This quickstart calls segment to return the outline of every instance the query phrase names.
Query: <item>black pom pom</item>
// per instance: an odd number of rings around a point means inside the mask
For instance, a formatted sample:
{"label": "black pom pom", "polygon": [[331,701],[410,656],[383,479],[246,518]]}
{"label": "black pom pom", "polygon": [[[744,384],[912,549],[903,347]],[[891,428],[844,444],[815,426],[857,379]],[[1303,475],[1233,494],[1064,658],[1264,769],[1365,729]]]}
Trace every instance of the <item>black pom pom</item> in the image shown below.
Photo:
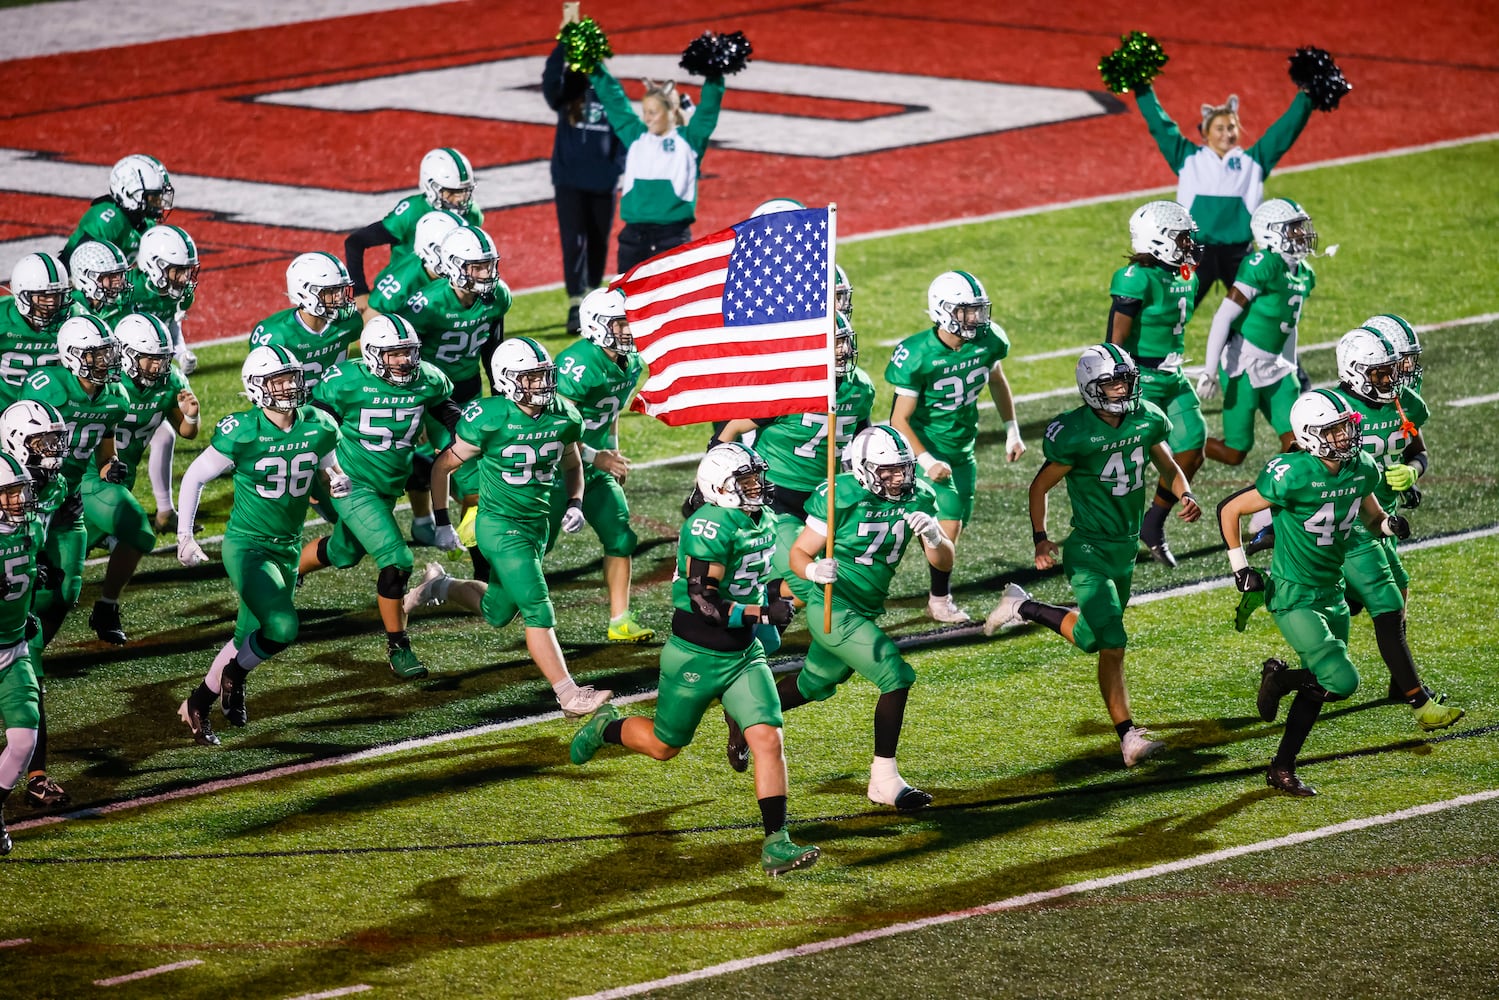
{"label": "black pom pom", "polygon": [[1315,109],[1321,111],[1330,111],[1336,109],[1342,97],[1352,89],[1330,54],[1325,50],[1313,47],[1301,47],[1289,59],[1289,72],[1294,84],[1308,95]]}
{"label": "black pom pom", "polygon": [[722,76],[737,73],[744,68],[752,53],[752,47],[743,32],[715,33],[707,31],[692,40],[683,52],[679,65],[691,75],[706,77]]}
{"label": "black pom pom", "polygon": [[1098,67],[1105,85],[1110,92],[1118,94],[1145,89],[1158,74],[1169,58],[1158,42],[1146,33],[1137,31],[1121,36],[1121,46],[1100,60]]}

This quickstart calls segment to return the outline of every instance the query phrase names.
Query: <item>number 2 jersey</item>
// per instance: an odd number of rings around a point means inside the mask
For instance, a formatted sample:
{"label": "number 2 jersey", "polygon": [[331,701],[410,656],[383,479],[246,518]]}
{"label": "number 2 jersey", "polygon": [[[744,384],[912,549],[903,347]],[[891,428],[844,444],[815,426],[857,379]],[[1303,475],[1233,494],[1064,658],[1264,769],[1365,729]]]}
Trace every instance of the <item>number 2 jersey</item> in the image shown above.
{"label": "number 2 jersey", "polygon": [[309,502],[309,490],[323,460],[336,446],[339,431],[330,415],[309,405],[296,410],[294,422],[286,431],[275,425],[259,407],[226,416],[217,423],[211,446],[233,463],[233,503],[225,535],[252,539],[283,546],[299,544]]}
{"label": "number 2 jersey", "polygon": [[1363,497],[1376,490],[1382,479],[1378,465],[1367,452],[1360,451],[1353,461],[1345,462],[1335,471],[1330,471],[1321,459],[1306,452],[1283,453],[1270,459],[1255,481],[1256,490],[1270,502],[1276,542],[1271,567],[1271,577],[1309,588],[1340,588],[1347,539],[1358,520]]}
{"label": "number 2 jersey", "polygon": [[988,382],[991,368],[1009,354],[1010,343],[1001,328],[991,323],[979,331],[974,339],[949,349],[933,327],[904,339],[893,353],[884,378],[898,394],[917,398],[916,408],[910,419],[911,427],[936,457],[958,459],[972,455],[977,436],[978,396]]}
{"label": "number 2 jersey", "polygon": [[1134,411],[1124,416],[1119,427],[1113,427],[1086,404],[1055,418],[1045,432],[1042,451],[1047,461],[1071,467],[1065,477],[1072,511],[1072,530],[1100,539],[1123,540],[1139,536],[1147,486],[1153,491],[1157,478],[1153,471],[1146,475],[1152,447],[1168,438],[1172,423],[1160,408],[1142,399]]}
{"label": "number 2 jersey", "polygon": [[[905,501],[889,501],[866,490],[852,474],[843,472],[834,481],[834,498],[837,508],[833,529],[834,556],[839,562],[838,579],[833,586],[833,602],[873,619],[883,613],[892,579],[913,535],[903,515],[909,511],[920,511],[936,517],[936,493],[928,483],[917,479],[913,496]],[[807,521],[820,523],[826,538],[829,487],[824,481],[807,501]],[[823,588],[800,580],[800,585],[821,594]],[[806,592],[797,594],[805,600]]]}

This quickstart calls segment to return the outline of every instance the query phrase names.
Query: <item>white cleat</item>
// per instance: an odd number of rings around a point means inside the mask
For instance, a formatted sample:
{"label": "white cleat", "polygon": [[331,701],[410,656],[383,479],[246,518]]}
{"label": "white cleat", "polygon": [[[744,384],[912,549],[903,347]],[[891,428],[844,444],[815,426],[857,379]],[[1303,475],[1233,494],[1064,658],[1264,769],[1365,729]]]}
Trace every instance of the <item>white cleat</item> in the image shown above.
{"label": "white cleat", "polygon": [[607,689],[597,689],[590,685],[581,685],[567,702],[560,705],[565,718],[579,718],[592,714],[612,697],[614,691]]}
{"label": "white cleat", "polygon": [[1143,728],[1135,727],[1126,733],[1121,743],[1122,756],[1126,767],[1131,767],[1162,749],[1165,745],[1163,742],[1152,738],[1153,734]]}
{"label": "white cleat", "polygon": [[429,605],[440,605],[444,601],[433,592],[440,581],[448,579],[448,574],[440,564],[433,562],[427,565],[424,575],[418,584],[407,592],[403,600],[403,607],[408,614],[418,607]]}
{"label": "white cleat", "polygon": [[1032,596],[1017,584],[1010,583],[1006,587],[1001,599],[987,617],[982,630],[986,636],[993,636],[996,632],[1008,630],[1025,624],[1019,613],[1020,605]]}
{"label": "white cleat", "polygon": [[953,624],[964,624],[972,620],[968,613],[956,605],[951,594],[940,596],[929,596],[927,613],[929,617],[938,622]]}

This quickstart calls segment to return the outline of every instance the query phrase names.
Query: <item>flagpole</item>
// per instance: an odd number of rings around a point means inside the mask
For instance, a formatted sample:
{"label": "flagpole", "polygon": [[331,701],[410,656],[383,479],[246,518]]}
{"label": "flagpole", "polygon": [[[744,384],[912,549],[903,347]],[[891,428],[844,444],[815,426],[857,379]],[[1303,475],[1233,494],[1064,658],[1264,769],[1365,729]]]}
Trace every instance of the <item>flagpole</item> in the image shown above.
{"label": "flagpole", "polygon": [[[837,470],[837,403],[836,292],[836,202],[828,206],[828,249],[826,317],[829,321],[827,331],[829,356],[826,437],[828,454],[827,471],[827,529],[825,558],[833,559],[836,514],[835,485]],[[823,628],[825,635],[831,633],[832,617],[831,607],[833,584],[824,584],[824,605]]]}

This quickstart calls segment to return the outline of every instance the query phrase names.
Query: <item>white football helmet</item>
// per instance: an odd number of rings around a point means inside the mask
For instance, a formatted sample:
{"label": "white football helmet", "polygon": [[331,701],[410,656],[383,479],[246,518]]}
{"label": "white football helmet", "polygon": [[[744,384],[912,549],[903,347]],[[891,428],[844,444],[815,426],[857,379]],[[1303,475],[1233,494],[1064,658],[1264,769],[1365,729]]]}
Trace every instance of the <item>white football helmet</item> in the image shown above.
{"label": "white football helmet", "polygon": [[120,345],[106,322],[96,316],[89,314],[69,317],[58,330],[57,345],[63,366],[78,378],[101,384],[120,381],[121,373]]}
{"label": "white football helmet", "polygon": [[835,369],[837,377],[844,378],[850,375],[856,370],[859,355],[855,330],[844,314],[835,311]]}
{"label": "white football helmet", "polygon": [[1386,403],[1396,399],[1401,382],[1398,351],[1393,343],[1382,333],[1367,327],[1359,327],[1343,335],[1337,344],[1336,357],[1340,382],[1351,392],[1370,402]]}
{"label": "white football helmet", "polygon": [[169,225],[155,225],[141,236],[136,263],[147,279],[148,283],[160,294],[178,301],[197,286],[200,268],[198,254],[193,239],[180,227]]}
{"label": "white football helmet", "polygon": [[1412,384],[1418,381],[1424,372],[1421,363],[1422,348],[1417,332],[1405,319],[1395,314],[1380,314],[1365,321],[1362,325],[1385,335],[1395,347],[1400,360],[1400,375],[1403,384]]}
{"label": "white football helmet", "polygon": [[1149,255],[1168,267],[1196,266],[1201,260],[1203,246],[1193,238],[1198,227],[1186,209],[1175,201],[1157,200],[1141,205],[1129,218],[1132,253]]}
{"label": "white football helmet", "polygon": [[1121,415],[1133,412],[1138,406],[1141,390],[1138,366],[1128,352],[1114,344],[1102,344],[1087,348],[1080,357],[1076,367],[1076,379],[1079,391],[1085,403],[1094,410]]}
{"label": "white football helmet", "polygon": [[634,353],[636,349],[626,312],[624,294],[616,289],[597,289],[586,295],[579,307],[579,318],[582,335],[598,346],[624,354]]}
{"label": "white football helmet", "polygon": [[1317,246],[1317,233],[1309,215],[1294,200],[1283,198],[1266,200],[1252,214],[1250,224],[1253,239],[1260,248],[1278,253],[1296,263],[1315,253]]}
{"label": "white football helmet", "polygon": [[905,437],[890,425],[874,424],[858,432],[846,447],[843,456],[843,464],[855,477],[861,486],[876,496],[887,500],[899,502],[910,499],[915,493],[915,455]]}
{"label": "white football helmet", "polygon": [[16,309],[32,327],[39,330],[49,326],[64,314],[70,289],[68,271],[56,257],[48,253],[32,253],[21,258],[14,267],[11,275],[10,288],[14,297]]}
{"label": "white football helmet", "polygon": [[755,218],[771,214],[805,209],[805,205],[793,199],[785,198],[774,198],[763,202],[755,208],[751,214],[750,218]]}
{"label": "white football helmet", "polygon": [[931,282],[928,291],[928,315],[937,328],[966,340],[973,340],[980,330],[990,323],[991,302],[979,280],[967,271],[948,271],[940,274]]}
{"label": "white football helmet", "polygon": [[25,399],[9,405],[0,416],[0,449],[20,463],[37,481],[49,481],[59,473],[68,451],[68,429],[59,412],[49,404],[37,400]]}
{"label": "white football helmet", "polygon": [[363,360],[374,375],[394,385],[401,386],[408,385],[416,380],[420,367],[420,338],[407,319],[397,315],[381,314],[371,319],[365,326],[361,335],[361,353]]}
{"label": "white football helmet", "polygon": [[446,209],[462,215],[467,210],[471,202],[476,183],[470,162],[462,153],[452,148],[437,148],[426,153],[421,161],[419,171],[419,187],[432,209]]}
{"label": "white football helmet", "polygon": [[85,297],[96,311],[114,302],[127,290],[129,264],[122,252],[111,242],[90,240],[76,247],[71,258],[72,283]]}
{"label": "white football helmet", "polygon": [[556,395],[556,368],[546,349],[529,337],[517,337],[504,340],[495,350],[490,359],[492,379],[496,392],[518,404],[540,408],[548,407]]}
{"label": "white football helmet", "polygon": [[1293,405],[1290,412],[1290,420],[1296,441],[1304,450],[1319,457],[1341,462],[1354,458],[1361,449],[1360,416],[1341,396],[1331,390],[1319,389],[1303,394]]}
{"label": "white football helmet", "polygon": [[0,452],[0,533],[10,534],[26,523],[37,506],[33,486],[33,477],[19,461],[8,454]]}
{"label": "white football helmet", "polygon": [[350,318],[355,312],[355,299],[352,280],[343,262],[328,252],[307,252],[296,257],[286,269],[287,295],[297,307],[310,315],[330,321]]}
{"label": "white football helmet", "polygon": [[173,206],[175,192],[168,172],[158,160],[145,154],[131,154],[118,161],[111,170],[109,181],[110,196],[138,224],[143,221],[158,223],[167,217]]}
{"label": "white football helmet", "polygon": [[288,351],[278,346],[260,346],[251,350],[242,366],[242,381],[247,395],[253,404],[264,409],[286,412],[293,412],[307,403],[308,395],[302,363]]}
{"label": "white football helmet", "polygon": [[440,270],[456,291],[468,291],[480,296],[487,296],[493,293],[499,282],[498,269],[499,255],[490,236],[479,228],[465,225],[453,229],[444,235],[439,246]]}
{"label": "white football helmet", "polygon": [[853,309],[853,288],[844,269],[840,265],[835,265],[835,309],[851,320]]}
{"label": "white football helmet", "polygon": [[464,224],[460,217],[449,211],[439,209],[425,213],[417,222],[414,230],[413,247],[415,253],[421,260],[429,272],[436,274],[442,274],[440,247],[442,239],[452,230]]}
{"label": "white football helmet", "polygon": [[149,314],[132,313],[121,318],[114,329],[114,337],[119,342],[122,370],[138,387],[156,386],[167,376],[174,351],[171,335],[159,318]]}
{"label": "white football helmet", "polygon": [[769,466],[751,447],[739,441],[722,443],[709,449],[699,463],[696,480],[698,490],[708,502],[720,507],[757,511],[770,503],[775,489],[764,476]]}

